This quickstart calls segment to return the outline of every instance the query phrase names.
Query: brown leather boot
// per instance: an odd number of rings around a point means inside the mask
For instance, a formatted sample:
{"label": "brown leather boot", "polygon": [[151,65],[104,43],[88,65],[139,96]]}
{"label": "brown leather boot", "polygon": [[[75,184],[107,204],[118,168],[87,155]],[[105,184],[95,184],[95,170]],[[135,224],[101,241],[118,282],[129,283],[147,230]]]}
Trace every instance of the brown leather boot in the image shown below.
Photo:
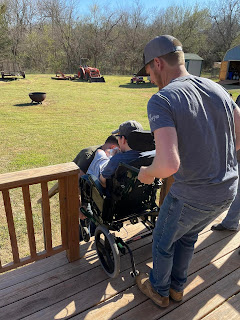
{"label": "brown leather boot", "polygon": [[169,299],[168,295],[167,297],[162,296],[155,291],[150,283],[148,275],[144,273],[140,273],[135,279],[139,289],[143,293],[148,297],[156,304],[161,307],[167,307],[169,304]]}
{"label": "brown leather boot", "polygon": [[170,296],[174,301],[178,302],[182,301],[183,297],[183,290],[182,292],[178,292],[172,288],[170,288],[169,291]]}

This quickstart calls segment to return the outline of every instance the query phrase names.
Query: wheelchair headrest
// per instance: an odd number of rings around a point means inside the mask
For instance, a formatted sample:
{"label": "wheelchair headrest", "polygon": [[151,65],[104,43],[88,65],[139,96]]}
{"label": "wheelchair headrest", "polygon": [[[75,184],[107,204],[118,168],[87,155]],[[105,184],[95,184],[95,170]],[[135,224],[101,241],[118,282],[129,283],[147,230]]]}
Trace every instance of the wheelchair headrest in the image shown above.
{"label": "wheelchair headrest", "polygon": [[151,132],[149,131],[144,130],[140,131],[138,130],[134,130],[129,134],[127,139],[129,147],[134,150],[141,151],[150,151],[155,149],[155,145],[154,138]]}
{"label": "wheelchair headrest", "polygon": [[150,151],[147,151],[141,152],[141,154],[139,158],[134,160],[130,162],[130,165],[134,167],[139,169],[142,166],[147,166],[151,165],[154,158],[156,154],[156,151],[154,150]]}

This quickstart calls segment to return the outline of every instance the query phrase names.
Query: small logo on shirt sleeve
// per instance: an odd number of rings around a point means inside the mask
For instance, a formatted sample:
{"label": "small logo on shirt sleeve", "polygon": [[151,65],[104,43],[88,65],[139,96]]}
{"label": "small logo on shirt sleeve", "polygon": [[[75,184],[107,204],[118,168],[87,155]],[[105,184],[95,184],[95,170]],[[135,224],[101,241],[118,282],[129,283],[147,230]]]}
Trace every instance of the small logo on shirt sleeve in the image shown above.
{"label": "small logo on shirt sleeve", "polygon": [[148,116],[149,120],[149,122],[155,122],[158,118],[159,120],[159,115],[155,115],[149,114],[149,118]]}

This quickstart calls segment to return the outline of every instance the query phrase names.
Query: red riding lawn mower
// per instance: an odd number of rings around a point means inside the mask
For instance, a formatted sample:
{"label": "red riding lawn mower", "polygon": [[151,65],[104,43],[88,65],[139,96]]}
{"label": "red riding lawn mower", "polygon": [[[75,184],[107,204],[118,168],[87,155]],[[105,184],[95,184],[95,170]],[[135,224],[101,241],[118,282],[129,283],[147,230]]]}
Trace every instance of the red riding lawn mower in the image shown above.
{"label": "red riding lawn mower", "polygon": [[89,67],[86,63],[86,61],[89,59],[81,59],[78,73],[78,78],[84,80],[91,82],[105,82],[105,80],[103,76],[101,76],[99,69],[91,67]]}
{"label": "red riding lawn mower", "polygon": [[134,82],[137,84],[144,83],[146,82],[144,81],[142,76],[137,76],[135,73],[131,79],[131,83],[135,83]]}

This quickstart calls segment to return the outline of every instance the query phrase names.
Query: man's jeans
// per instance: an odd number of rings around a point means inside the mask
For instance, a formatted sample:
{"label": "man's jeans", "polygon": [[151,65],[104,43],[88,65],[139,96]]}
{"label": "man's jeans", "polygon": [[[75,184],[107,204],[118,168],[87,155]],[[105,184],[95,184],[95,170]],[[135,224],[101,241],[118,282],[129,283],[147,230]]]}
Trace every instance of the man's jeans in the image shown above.
{"label": "man's jeans", "polygon": [[187,279],[187,271],[194,252],[194,245],[197,240],[199,232],[209,223],[230,206],[232,200],[226,201],[220,205],[216,205],[206,206],[198,204],[190,204],[173,197],[169,192],[161,207],[153,235],[153,247],[152,251],[153,257],[153,268],[150,274],[150,280],[153,287],[161,296],[168,296],[170,287],[178,291],[183,291],[183,286]]}
{"label": "man's jeans", "polygon": [[[238,230],[239,226],[240,214],[240,180],[239,178],[237,194],[226,216],[222,222],[222,225],[226,228],[232,230]],[[238,167],[239,173],[240,175],[240,165],[238,162]]]}

